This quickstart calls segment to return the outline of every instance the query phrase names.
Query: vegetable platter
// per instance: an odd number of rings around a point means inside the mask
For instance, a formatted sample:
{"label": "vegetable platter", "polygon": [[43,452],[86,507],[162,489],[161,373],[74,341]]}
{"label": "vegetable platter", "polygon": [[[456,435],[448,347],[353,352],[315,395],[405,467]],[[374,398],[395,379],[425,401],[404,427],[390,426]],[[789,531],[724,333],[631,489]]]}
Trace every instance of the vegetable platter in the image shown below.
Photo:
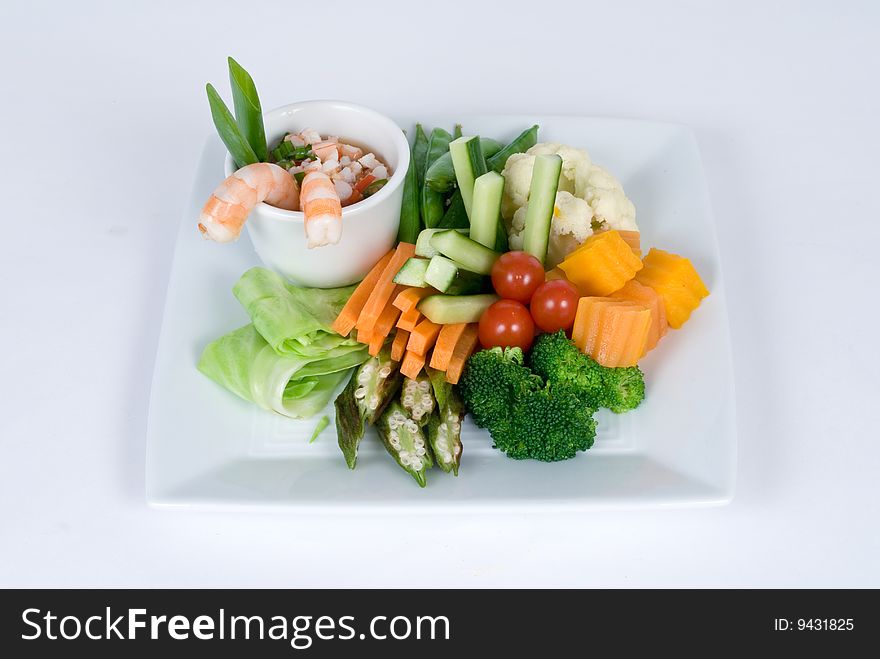
{"label": "vegetable platter", "polygon": [[[400,242],[379,259],[364,285],[332,290],[299,289],[262,266],[245,240],[211,250],[193,231],[192,219],[215,184],[225,149],[213,138],[203,154],[192,202],[178,237],[151,395],[147,460],[147,498],[156,505],[280,506],[306,511],[435,509],[468,510],[725,503],[732,495],[735,465],[733,385],[723,285],[715,236],[695,142],[688,129],[671,125],[588,117],[433,116],[394,118],[408,133],[416,154],[418,126],[449,130],[452,185],[444,166],[406,172],[416,183],[404,191]],[[495,192],[505,167],[468,174],[468,136],[496,141],[494,155],[535,127],[535,142],[581,146],[621,182],[627,198],[638,211],[639,245],[610,228],[596,231],[541,273],[550,292],[537,301],[523,250],[554,259],[549,231],[527,235],[540,213],[527,207],[524,232],[501,218],[512,215]],[[488,396],[489,383],[524,377],[515,408],[500,413],[491,406],[510,404],[510,398]],[[633,341],[594,343],[603,326],[644,328]],[[613,253],[618,281],[588,274],[599,258],[584,251]],[[276,315],[280,302],[309,310],[291,337],[289,321]],[[640,280],[622,270],[628,251],[644,272]],[[683,285],[697,302],[684,311],[677,295]],[[552,218],[573,209],[553,208],[554,189],[544,203]],[[651,293],[666,287],[675,303],[664,305]],[[531,321],[532,332],[509,333],[504,327]],[[640,379],[601,376],[639,368]],[[528,201],[541,205],[541,190],[529,190]],[[661,309],[668,316],[661,332],[654,320]],[[465,220],[446,217],[460,205]],[[444,211],[425,221],[433,203]],[[414,204],[416,219],[406,218],[407,204]],[[498,225],[478,220],[497,213]],[[666,248],[648,256],[651,245]]]}

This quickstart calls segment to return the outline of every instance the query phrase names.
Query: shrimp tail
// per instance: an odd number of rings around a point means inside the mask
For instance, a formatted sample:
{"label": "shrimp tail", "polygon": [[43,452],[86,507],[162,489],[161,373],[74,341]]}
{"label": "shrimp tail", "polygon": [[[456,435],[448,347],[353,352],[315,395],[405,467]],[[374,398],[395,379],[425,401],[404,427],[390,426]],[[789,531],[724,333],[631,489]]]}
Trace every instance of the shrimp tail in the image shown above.
{"label": "shrimp tail", "polygon": [[341,202],[334,184],[328,175],[319,171],[310,171],[302,181],[301,199],[304,215],[304,225],[309,248],[313,248],[338,243],[341,237],[342,229],[342,213]]}
{"label": "shrimp tail", "polygon": [[299,210],[299,189],[295,180],[287,171],[277,165],[269,163],[254,163],[241,168],[228,177],[215,189],[202,209],[198,223],[198,228],[204,238],[220,242],[229,242],[238,239],[247,218],[257,203],[264,202],[284,210]]}

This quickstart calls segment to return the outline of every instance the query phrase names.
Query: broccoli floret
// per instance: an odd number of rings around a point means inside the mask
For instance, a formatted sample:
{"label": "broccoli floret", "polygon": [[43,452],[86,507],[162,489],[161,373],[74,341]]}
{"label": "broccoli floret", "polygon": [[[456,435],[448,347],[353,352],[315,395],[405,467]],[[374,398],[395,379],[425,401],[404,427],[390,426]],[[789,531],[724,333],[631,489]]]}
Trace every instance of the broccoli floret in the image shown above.
{"label": "broccoli floret", "polygon": [[596,433],[596,426],[592,410],[584,405],[572,389],[565,384],[553,385],[548,383],[543,389],[530,392],[516,401],[509,421],[502,432],[492,432],[495,446],[516,460],[529,458],[550,462],[573,458],[578,451],[585,451],[593,445]]}
{"label": "broccoli floret", "polygon": [[641,403],[645,396],[645,384],[642,372],[637,366],[617,368],[603,368],[604,395],[601,404],[616,413],[622,413],[636,408]]}
{"label": "broccoli floret", "polygon": [[477,352],[468,361],[459,384],[460,392],[475,422],[479,427],[488,428],[492,425],[499,426],[500,421],[509,418],[513,401],[526,393],[540,389],[544,384],[542,379],[535,376],[524,364],[524,356],[521,348],[510,348],[502,349],[498,347]]}
{"label": "broccoli floret", "polygon": [[553,383],[565,383],[571,386],[579,397],[592,408],[605,407],[617,413],[621,413],[636,408],[644,398],[644,381],[642,373],[637,366],[617,368],[604,367],[582,353],[572,341],[568,339],[563,331],[550,334],[543,334],[537,338],[530,354],[529,364],[535,373]]}
{"label": "broccoli floret", "polygon": [[546,461],[554,461],[572,458],[578,450],[585,450],[592,446],[595,436],[595,423],[592,417],[593,410],[579,399],[573,388],[565,384],[558,385],[546,383],[523,364],[523,354],[519,348],[494,348],[476,353],[468,362],[459,386],[463,400],[478,426],[488,428],[496,446],[511,458],[520,459],[531,458]]}

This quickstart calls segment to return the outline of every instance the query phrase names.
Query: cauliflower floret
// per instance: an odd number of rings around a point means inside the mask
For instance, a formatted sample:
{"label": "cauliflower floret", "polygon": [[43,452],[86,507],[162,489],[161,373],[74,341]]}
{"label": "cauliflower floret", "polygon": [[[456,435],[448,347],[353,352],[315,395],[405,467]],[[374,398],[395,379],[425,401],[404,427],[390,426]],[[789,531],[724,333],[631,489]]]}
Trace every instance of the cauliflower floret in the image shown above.
{"label": "cauliflower floret", "polygon": [[577,194],[576,189],[585,187],[591,168],[590,155],[584,150],[557,143],[538,143],[524,153],[514,154],[509,157],[503,172],[505,180],[504,196],[502,202],[502,216],[510,220],[517,209],[523,206],[528,198],[535,155],[561,155],[563,161],[558,190]]}
{"label": "cauliflower floret", "polygon": [[[551,232],[545,265],[549,270],[557,266],[565,257],[592,234],[591,221],[593,217],[593,211],[587,202],[565,191],[557,192],[551,224]],[[510,224],[509,243],[510,249],[519,250],[523,248],[523,233],[528,205],[528,203],[516,210]]]}
{"label": "cauliflower floret", "polygon": [[584,150],[557,143],[539,143],[524,153],[514,154],[509,157],[503,172],[505,182],[502,203],[502,215],[507,225],[511,249],[522,249],[524,223],[535,155],[559,154],[563,159],[548,253],[547,266],[553,267],[597,229],[638,230],[635,220],[635,208],[625,194],[619,181],[605,169],[592,163],[589,154]]}
{"label": "cauliflower floret", "polygon": [[517,209],[525,205],[528,198],[534,163],[534,157],[524,153],[516,153],[509,156],[502,173],[504,180],[504,189],[502,201],[502,216],[509,221]]}
{"label": "cauliflower floret", "polygon": [[579,196],[586,200],[590,206],[596,221],[603,224],[606,229],[639,231],[635,219],[636,210],[632,202],[627,198],[621,185],[617,179],[605,169],[597,165],[593,165],[585,187],[579,190]]}

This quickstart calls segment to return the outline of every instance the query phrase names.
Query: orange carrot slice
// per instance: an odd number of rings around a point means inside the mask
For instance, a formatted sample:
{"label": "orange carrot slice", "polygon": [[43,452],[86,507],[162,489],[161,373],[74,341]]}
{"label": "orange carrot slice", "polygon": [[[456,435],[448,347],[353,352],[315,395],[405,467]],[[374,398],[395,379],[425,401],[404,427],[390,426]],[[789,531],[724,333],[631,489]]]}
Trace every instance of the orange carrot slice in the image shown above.
{"label": "orange carrot slice", "polygon": [[425,355],[429,349],[433,346],[442,327],[440,324],[434,323],[426,318],[418,323],[411,333],[407,346],[407,350],[421,355]]}
{"label": "orange carrot slice", "polygon": [[343,336],[347,336],[355,326],[358,318],[362,310],[380,277],[394,254],[394,250],[391,250],[377,262],[357,287],[332,325],[334,331]]}
{"label": "orange carrot slice", "polygon": [[651,311],[652,321],[646,344],[646,352],[651,350],[657,345],[659,341],[668,331],[668,326],[663,298],[651,288],[634,279],[628,282],[624,287],[612,294],[612,297],[631,301],[646,307]]}
{"label": "orange carrot slice", "polygon": [[642,254],[641,250],[640,233],[639,231],[623,230],[618,230],[619,234],[630,247],[635,255],[640,258]]}
{"label": "orange carrot slice", "polygon": [[363,307],[355,325],[357,329],[371,331],[398,286],[392,280],[407,259],[414,255],[415,248],[413,244],[401,242],[398,246],[375,283],[370,294]]}
{"label": "orange carrot slice", "polygon": [[420,311],[415,307],[401,315],[397,323],[398,328],[411,332],[415,327],[422,315]]}
{"label": "orange carrot slice", "polygon": [[437,337],[432,354],[430,363],[430,367],[441,371],[446,371],[453,354],[455,346],[467,327],[467,323],[451,324],[443,325]]}
{"label": "orange carrot slice", "polygon": [[355,184],[354,188],[357,192],[361,193],[372,183],[376,180],[375,176],[371,174],[367,174],[362,178]]}
{"label": "orange carrot slice", "polygon": [[475,322],[467,326],[456,344],[446,370],[446,381],[452,384],[457,384],[465,367],[467,360],[477,347],[478,339],[478,326]]}
{"label": "orange carrot slice", "polygon": [[399,362],[403,359],[410,334],[408,331],[401,329],[397,329],[394,340],[392,344],[391,355],[391,360]]}
{"label": "orange carrot slice", "polygon": [[426,357],[407,350],[401,363],[400,372],[406,377],[413,379],[417,377],[423,368],[426,362]]}
{"label": "orange carrot slice", "polygon": [[421,299],[437,291],[430,287],[410,287],[402,291],[394,298],[393,305],[402,312],[406,312],[416,306]]}
{"label": "orange carrot slice", "polygon": [[602,365],[610,367],[633,366],[645,354],[652,319],[651,310],[632,301],[613,298],[597,297],[585,297],[580,300],[573,330],[572,339],[579,348]]}

